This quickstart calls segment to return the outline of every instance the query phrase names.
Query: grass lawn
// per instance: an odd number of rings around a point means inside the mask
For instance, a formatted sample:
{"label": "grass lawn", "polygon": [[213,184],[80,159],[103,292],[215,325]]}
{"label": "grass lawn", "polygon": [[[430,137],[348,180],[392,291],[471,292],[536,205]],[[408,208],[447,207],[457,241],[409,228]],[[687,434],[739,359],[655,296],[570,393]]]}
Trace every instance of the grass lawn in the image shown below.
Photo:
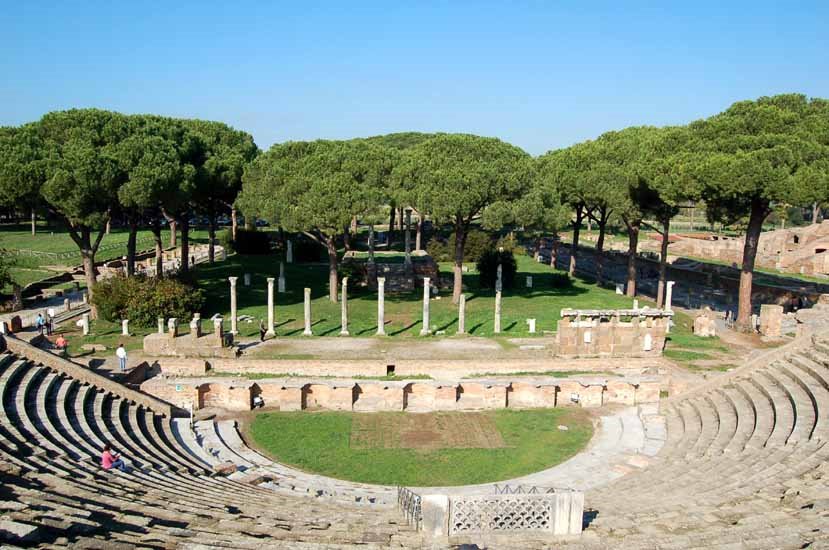
{"label": "grass lawn", "polygon": [[[561,308],[626,308],[631,306],[631,300],[610,290],[577,279],[571,288],[552,288],[552,270],[546,265],[537,263],[527,256],[517,256],[518,269],[516,288],[504,290],[502,301],[502,335],[510,337],[529,336],[526,318],[537,318],[537,333],[556,330]],[[196,272],[207,296],[207,304],[201,318],[208,318],[215,313],[229,316],[229,276],[238,276],[237,291],[239,315],[249,315],[257,321],[238,323],[241,336],[254,336],[258,330],[258,321],[267,316],[267,290],[266,277],[278,277],[279,259],[275,256],[251,256],[233,255],[225,262],[199,267]],[[327,296],[327,264],[286,264],[287,293],[275,295],[276,330],[279,336],[300,336],[303,329],[303,287],[310,287],[312,292],[312,328],[315,335],[338,335],[340,330],[340,303],[331,303]],[[422,289],[410,293],[386,295],[385,302],[386,333],[391,336],[416,337],[420,332]],[[477,336],[494,336],[494,291],[479,288],[474,266],[470,266],[470,272],[464,275],[467,296],[466,327],[468,333]],[[376,333],[377,293],[360,287],[349,291],[349,330],[352,336],[372,336]],[[453,335],[457,329],[457,307],[451,303],[451,291],[446,289],[430,302],[431,329]],[[242,277],[245,272],[253,274],[251,287],[244,287]],[[524,284],[526,275],[533,275],[533,289],[527,289]],[[451,265],[441,265],[443,277],[450,277]]]}
{"label": "grass lawn", "polygon": [[[352,481],[393,485],[432,486],[475,484],[509,479],[545,469],[562,462],[580,451],[592,437],[592,424],[584,409],[568,409],[502,410],[473,413],[447,412],[414,415],[410,413],[263,412],[256,415],[249,429],[249,434],[258,446],[277,460],[304,470]],[[462,431],[447,429],[440,430],[441,438],[457,435],[460,441],[448,443],[439,448],[432,445],[421,445],[423,431],[411,432],[413,422],[423,426],[431,425],[443,428],[473,424],[490,428],[484,440],[500,445],[489,448],[457,448],[471,441]],[[559,425],[569,426],[567,431],[558,430]]]}

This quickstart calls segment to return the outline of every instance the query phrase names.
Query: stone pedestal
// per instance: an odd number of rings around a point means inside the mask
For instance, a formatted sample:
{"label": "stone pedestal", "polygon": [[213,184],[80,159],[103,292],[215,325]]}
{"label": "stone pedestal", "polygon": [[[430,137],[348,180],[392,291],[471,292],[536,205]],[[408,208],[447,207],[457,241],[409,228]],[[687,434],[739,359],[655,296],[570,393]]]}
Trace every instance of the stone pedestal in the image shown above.
{"label": "stone pedestal", "polygon": [[167,327],[168,335],[171,339],[175,339],[177,335],[178,322],[176,318],[170,318],[167,322]]}
{"label": "stone pedestal", "polygon": [[531,335],[532,334],[536,333],[536,319],[532,318],[528,319],[525,320],[528,326],[528,331]]}
{"label": "stone pedestal", "polygon": [[430,286],[430,278],[426,276],[423,280],[423,294],[422,317],[422,327],[420,333],[421,336],[425,336],[431,334],[430,323],[430,295],[431,291]]}
{"label": "stone pedestal", "polygon": [[347,286],[348,277],[344,277],[342,280],[341,299],[341,327],[340,336],[349,336],[348,325]]}
{"label": "stone pedestal", "polygon": [[381,277],[377,277],[378,291],[378,295],[377,326],[377,330],[376,334],[384,336],[386,335],[384,328],[385,323],[384,314],[384,292],[385,278]]}
{"label": "stone pedestal", "polygon": [[87,304],[88,302],[88,292],[83,292],[81,295],[83,304]]}
{"label": "stone pedestal", "polygon": [[457,334],[465,334],[465,314],[466,298],[464,294],[461,294],[459,299],[458,322],[458,327]]}
{"label": "stone pedestal", "polygon": [[125,319],[121,321],[122,334],[121,332],[122,337],[123,336],[128,336],[130,335],[129,330],[129,320]]}
{"label": "stone pedestal", "polygon": [[213,337],[214,345],[219,346],[224,346],[223,327],[223,321],[220,317],[213,320]]}
{"label": "stone pedestal", "polygon": [[278,292],[284,294],[286,291],[286,283],[284,269],[284,262],[280,262],[280,268],[278,280]]}
{"label": "stone pedestal", "polygon": [[293,245],[291,239],[287,240],[286,249],[286,260],[288,264],[293,263]]}
{"label": "stone pedestal", "polygon": [[782,337],[782,333],[783,307],[779,305],[763,304],[760,311],[759,326],[760,335],[770,338],[778,338]]}
{"label": "stone pedestal", "polygon": [[250,286],[251,284],[251,274],[249,273],[244,273],[243,279],[244,283],[244,286]]}
{"label": "stone pedestal", "polygon": [[231,334],[235,336],[238,334],[237,325],[237,304],[236,285],[238,277],[229,277],[228,279],[230,283],[230,304],[231,310],[230,314],[231,318]]}
{"label": "stone pedestal", "polygon": [[189,324],[189,333],[190,337],[193,342],[197,341],[201,334],[201,321],[199,317],[194,317]]}
{"label": "stone pedestal", "polygon": [[65,298],[63,303],[65,312],[66,311],[70,311],[71,309],[71,302],[69,298]]}
{"label": "stone pedestal", "polygon": [[311,323],[311,288],[304,288],[304,328],[303,335],[308,336],[312,336]]}
{"label": "stone pedestal", "polygon": [[531,276],[526,276],[526,288],[533,288],[533,277]]}
{"label": "stone pedestal", "polygon": [[270,278],[267,278],[267,290],[268,312],[267,332],[265,333],[269,336],[275,336],[274,321],[275,323],[274,314],[274,278]]}
{"label": "stone pedestal", "polygon": [[90,331],[90,313],[84,313],[80,322],[83,336],[89,335]]}
{"label": "stone pedestal", "polygon": [[499,334],[501,331],[501,299],[502,295],[501,290],[496,290],[495,303],[494,331],[495,334]]}
{"label": "stone pedestal", "polygon": [[165,320],[162,318],[157,318],[157,333],[162,335],[165,331]]}

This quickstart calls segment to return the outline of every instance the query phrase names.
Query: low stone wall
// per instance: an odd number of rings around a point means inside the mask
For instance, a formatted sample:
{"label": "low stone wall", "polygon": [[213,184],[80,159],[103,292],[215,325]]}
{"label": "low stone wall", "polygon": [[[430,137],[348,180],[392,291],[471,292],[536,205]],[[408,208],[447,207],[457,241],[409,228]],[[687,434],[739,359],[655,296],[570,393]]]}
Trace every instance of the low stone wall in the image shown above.
{"label": "low stone wall", "polygon": [[509,381],[468,380],[457,383],[445,383],[430,381],[393,381],[278,379],[259,380],[202,378],[198,379],[169,378],[160,376],[142,383],[141,390],[182,408],[195,410],[207,407],[214,407],[237,411],[251,410],[254,398],[261,398],[266,407],[287,411],[310,410],[328,410],[365,412],[396,411],[419,412],[477,410],[508,408],[545,408],[575,406],[592,408],[615,403],[629,405],[658,402],[660,384],[655,380],[591,382],[574,380],[544,379]]}
{"label": "low stone wall", "polygon": [[83,383],[89,384],[140,405],[156,413],[168,416],[172,416],[173,410],[169,403],[152,396],[129,388],[116,382],[85,367],[46,351],[33,346],[15,337],[8,335],[4,337],[0,336],[0,347],[7,349],[11,352],[66,375]]}
{"label": "low stone wall", "polygon": [[661,356],[665,343],[668,325],[672,315],[671,311],[646,309],[624,310],[562,310],[556,337],[557,351],[558,356],[574,357],[593,356],[620,357],[648,357]]}

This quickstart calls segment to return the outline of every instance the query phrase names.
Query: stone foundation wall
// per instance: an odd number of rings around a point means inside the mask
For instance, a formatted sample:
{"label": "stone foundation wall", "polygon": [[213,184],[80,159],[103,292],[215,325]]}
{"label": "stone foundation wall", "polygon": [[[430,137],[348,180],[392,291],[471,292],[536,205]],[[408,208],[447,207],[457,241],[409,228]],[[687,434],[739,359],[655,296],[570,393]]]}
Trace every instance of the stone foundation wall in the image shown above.
{"label": "stone foundation wall", "polygon": [[266,407],[287,411],[310,410],[330,410],[364,412],[397,411],[420,412],[497,409],[502,408],[545,408],[575,406],[589,408],[615,403],[630,405],[658,402],[660,382],[650,380],[637,382],[613,381],[596,383],[554,379],[510,382],[498,381],[465,381],[455,384],[432,382],[395,382],[339,380],[266,379],[253,382],[248,380],[202,379],[188,381],[160,376],[142,383],[141,390],[184,409],[212,407],[238,411],[251,410],[254,397],[260,397]]}
{"label": "stone foundation wall", "polygon": [[574,357],[593,356],[616,357],[657,357],[661,355],[665,345],[668,324],[672,315],[670,311],[644,309],[640,310],[572,310],[566,309],[561,312],[562,318],[559,322],[556,338],[558,356]]}

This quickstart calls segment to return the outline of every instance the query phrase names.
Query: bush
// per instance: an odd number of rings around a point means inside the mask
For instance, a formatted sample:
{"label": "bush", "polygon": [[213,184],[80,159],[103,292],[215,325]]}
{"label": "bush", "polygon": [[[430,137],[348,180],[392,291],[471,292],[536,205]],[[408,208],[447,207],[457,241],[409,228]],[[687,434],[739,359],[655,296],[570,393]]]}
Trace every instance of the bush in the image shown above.
{"label": "bush", "polygon": [[228,253],[235,252],[234,244],[232,238],[232,231],[229,229],[224,229],[217,232],[217,238],[218,244],[224,248]]}
{"label": "bush", "polygon": [[[477,230],[473,230],[468,233],[464,250],[464,262],[475,262],[481,257],[484,252],[492,247],[492,239],[487,233]],[[427,251],[432,258],[438,262],[454,262],[455,238],[454,232],[448,240],[440,241],[436,239],[432,239],[427,246]]]}
{"label": "bush", "polygon": [[514,233],[511,232],[498,240],[495,246],[496,250],[503,248],[505,252],[510,252],[514,255],[527,255],[527,251],[525,247],[520,244],[516,238]]}
{"label": "bush", "polygon": [[479,283],[482,288],[495,288],[497,277],[497,270],[499,263],[502,267],[502,289],[513,288],[517,267],[516,262],[512,252],[504,251],[502,252],[494,248],[490,248],[484,252],[478,260],[476,265],[479,275]]}
{"label": "bush", "polygon": [[300,238],[293,241],[293,257],[296,262],[320,262],[325,249],[317,242],[307,238]]}
{"label": "bush", "polygon": [[572,281],[568,273],[551,273],[551,288],[568,288],[572,286]]}
{"label": "bush", "polygon": [[115,276],[95,284],[93,296],[93,303],[97,308],[99,316],[108,321],[117,321],[128,318],[135,326],[146,327],[154,327],[159,317],[187,320],[204,305],[203,291],[191,285],[174,278],[164,278],[137,276],[129,277]]}
{"label": "bush", "polygon": [[270,235],[266,232],[260,231],[253,229],[245,229],[237,228],[236,238],[233,243],[234,250],[238,253],[256,255],[269,254],[271,251]]}

